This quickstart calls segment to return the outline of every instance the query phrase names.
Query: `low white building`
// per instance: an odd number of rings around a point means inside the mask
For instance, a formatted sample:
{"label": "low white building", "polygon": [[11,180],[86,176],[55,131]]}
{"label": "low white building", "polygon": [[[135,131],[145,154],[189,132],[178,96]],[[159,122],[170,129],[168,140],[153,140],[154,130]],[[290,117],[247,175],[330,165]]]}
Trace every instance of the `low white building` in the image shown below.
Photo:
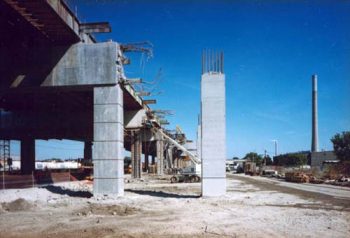
{"label": "low white building", "polygon": [[[81,163],[76,160],[59,161],[55,160],[49,160],[45,161],[36,161],[35,164],[35,168],[36,170],[55,169],[77,169],[81,167]],[[14,157],[12,161],[12,170],[20,170],[21,168],[20,158]],[[3,160],[0,161],[1,167],[1,172],[3,169]],[[6,161],[5,164],[5,170],[8,171],[8,166]]]}

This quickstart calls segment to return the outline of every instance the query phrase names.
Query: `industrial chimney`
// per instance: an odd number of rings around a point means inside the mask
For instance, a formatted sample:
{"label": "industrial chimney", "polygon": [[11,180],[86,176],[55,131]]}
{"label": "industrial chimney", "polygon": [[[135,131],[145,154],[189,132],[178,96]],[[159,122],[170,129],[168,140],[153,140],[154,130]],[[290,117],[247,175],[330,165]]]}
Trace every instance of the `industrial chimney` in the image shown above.
{"label": "industrial chimney", "polygon": [[318,152],[318,112],[317,107],[318,109],[317,102],[317,75],[312,75],[312,141],[311,152]]}

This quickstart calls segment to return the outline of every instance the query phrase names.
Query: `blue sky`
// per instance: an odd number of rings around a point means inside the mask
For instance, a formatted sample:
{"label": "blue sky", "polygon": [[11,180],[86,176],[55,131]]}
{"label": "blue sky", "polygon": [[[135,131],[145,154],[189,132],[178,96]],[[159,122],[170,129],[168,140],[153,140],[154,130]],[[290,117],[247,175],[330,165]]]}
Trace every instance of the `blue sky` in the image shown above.
{"label": "blue sky", "polygon": [[[168,117],[172,128],[179,124],[191,140],[195,138],[200,96],[201,53],[204,48],[224,51],[225,63],[227,107],[227,158],[235,156],[241,157],[248,152],[253,151],[262,154],[266,148],[269,154],[273,154],[273,138],[278,140],[279,152],[283,153],[310,149],[311,139],[311,74],[318,74],[319,116],[319,148],[327,150],[333,149],[330,139],[335,133],[350,129],[350,13],[350,1],[335,0],[323,1],[279,1],[275,0],[257,1],[114,1],[87,1],[69,0],[82,22],[109,21],[112,27],[112,33],[95,35],[99,41],[112,40],[123,43],[149,41],[154,45],[154,58],[142,64],[146,60],[139,54],[129,54],[133,64],[126,67],[127,77],[141,77],[148,81],[154,80],[160,68],[162,73],[155,91],[162,94],[153,96],[158,102],[154,109],[167,109],[175,111],[175,115]],[[57,154],[63,157],[77,156],[82,154],[82,144],[55,141],[51,143],[38,142],[43,148],[37,148],[39,158],[50,154]],[[62,147],[71,146],[71,150],[62,150],[46,148],[55,145]]]}

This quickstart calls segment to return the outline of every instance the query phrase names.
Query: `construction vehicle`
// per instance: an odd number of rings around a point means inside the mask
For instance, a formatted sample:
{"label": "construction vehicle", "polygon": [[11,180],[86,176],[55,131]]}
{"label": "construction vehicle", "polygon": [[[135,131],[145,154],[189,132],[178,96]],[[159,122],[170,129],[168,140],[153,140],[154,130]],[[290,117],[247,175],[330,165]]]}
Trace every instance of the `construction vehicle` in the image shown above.
{"label": "construction vehicle", "polygon": [[285,174],[285,180],[289,182],[302,183],[309,183],[310,178],[306,173],[302,172],[288,172],[286,173]]}
{"label": "construction vehicle", "polygon": [[173,183],[178,182],[197,182],[201,181],[201,162],[197,157],[196,155],[195,155],[182,145],[180,143],[173,139],[162,131],[163,130],[158,130],[163,137],[165,139],[176,147],[184,152],[192,162],[191,166],[182,169],[178,169],[176,174],[175,175],[171,177],[170,181]]}
{"label": "construction vehicle", "polygon": [[244,165],[244,172],[246,175],[250,175],[252,176],[257,175],[256,163],[255,162],[247,161],[245,161],[243,167]]}
{"label": "construction vehicle", "polygon": [[201,165],[199,164],[194,164],[193,166],[184,168],[183,169],[179,169],[178,174],[173,175],[170,180],[172,182],[170,183],[183,182],[188,182],[193,183],[202,181],[201,180]]}

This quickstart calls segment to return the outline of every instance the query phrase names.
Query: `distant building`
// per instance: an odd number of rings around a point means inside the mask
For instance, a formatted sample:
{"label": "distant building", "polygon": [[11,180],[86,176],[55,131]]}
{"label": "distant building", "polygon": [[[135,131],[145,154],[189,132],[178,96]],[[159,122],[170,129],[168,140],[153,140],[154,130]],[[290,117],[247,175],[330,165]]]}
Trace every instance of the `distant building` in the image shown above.
{"label": "distant building", "polygon": [[319,166],[317,167],[322,167],[324,163],[331,162],[337,162],[339,161],[333,151],[322,151],[320,152],[312,152],[311,155],[311,166],[314,167]]}
{"label": "distant building", "polygon": [[[39,161],[41,160],[36,160],[35,164],[35,168],[36,170],[55,169],[77,169],[81,167],[81,163],[77,160],[47,160]],[[13,156],[12,166],[12,170],[20,170],[21,168],[21,164],[20,157],[18,156]],[[3,160],[0,160],[0,171],[4,170],[3,169]],[[8,171],[8,167],[6,163],[5,166],[5,170]]]}

